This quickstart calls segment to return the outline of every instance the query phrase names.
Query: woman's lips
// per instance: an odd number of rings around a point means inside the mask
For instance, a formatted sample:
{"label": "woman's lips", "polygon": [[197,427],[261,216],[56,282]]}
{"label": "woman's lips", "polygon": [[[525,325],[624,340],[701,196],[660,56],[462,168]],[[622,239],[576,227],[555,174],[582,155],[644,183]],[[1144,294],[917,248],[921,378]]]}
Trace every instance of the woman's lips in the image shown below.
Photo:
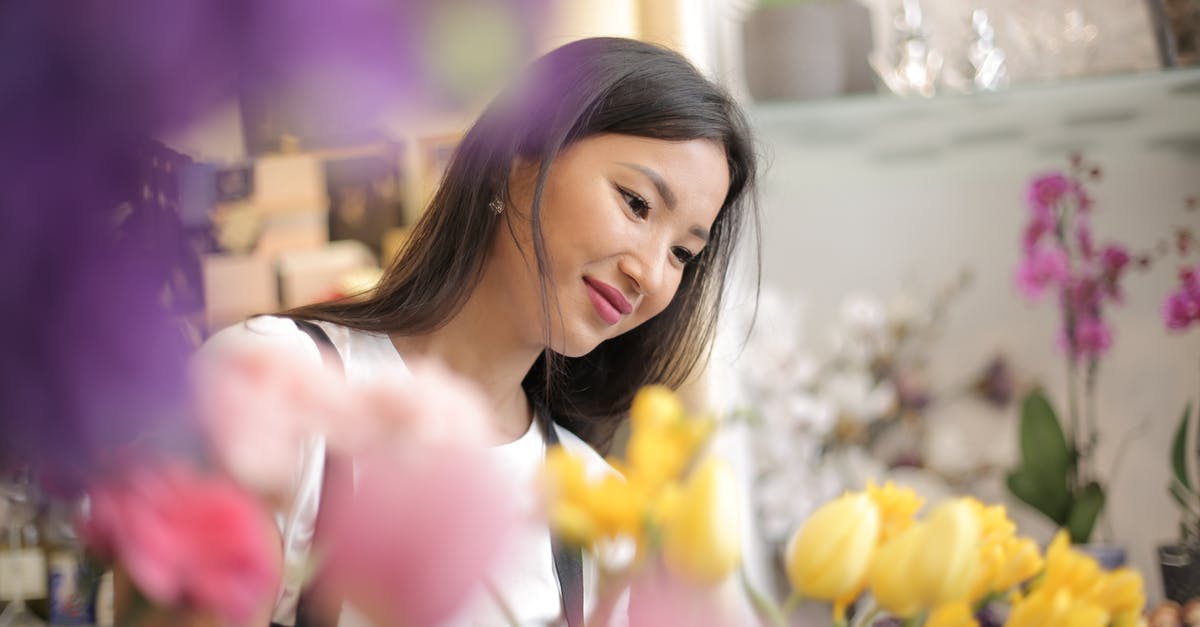
{"label": "woman's lips", "polygon": [[588,288],[589,297],[594,307],[603,321],[612,326],[620,321],[621,317],[632,312],[632,306],[619,290],[599,280],[589,277],[584,277],[584,281]]}

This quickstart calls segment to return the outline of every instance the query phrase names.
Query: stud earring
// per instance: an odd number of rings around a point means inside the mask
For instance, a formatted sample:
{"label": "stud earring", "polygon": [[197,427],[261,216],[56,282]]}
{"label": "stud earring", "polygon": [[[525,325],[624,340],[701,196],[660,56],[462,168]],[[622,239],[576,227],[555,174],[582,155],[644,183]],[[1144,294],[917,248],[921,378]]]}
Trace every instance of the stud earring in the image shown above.
{"label": "stud earring", "polygon": [[497,197],[491,200],[488,204],[488,208],[493,214],[497,215],[501,214],[504,208],[504,203]]}

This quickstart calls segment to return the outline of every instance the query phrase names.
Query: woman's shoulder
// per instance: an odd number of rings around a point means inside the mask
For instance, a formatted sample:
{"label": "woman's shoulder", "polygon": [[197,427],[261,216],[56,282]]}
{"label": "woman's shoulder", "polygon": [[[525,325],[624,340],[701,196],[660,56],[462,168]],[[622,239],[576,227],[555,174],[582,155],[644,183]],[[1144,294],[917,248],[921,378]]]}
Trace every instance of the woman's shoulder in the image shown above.
{"label": "woman's shoulder", "polygon": [[224,355],[248,350],[253,351],[264,350],[289,353],[307,360],[319,361],[321,357],[319,350],[310,337],[298,327],[292,319],[279,316],[264,315],[256,316],[224,328],[213,334],[204,344],[199,351],[200,355]]}

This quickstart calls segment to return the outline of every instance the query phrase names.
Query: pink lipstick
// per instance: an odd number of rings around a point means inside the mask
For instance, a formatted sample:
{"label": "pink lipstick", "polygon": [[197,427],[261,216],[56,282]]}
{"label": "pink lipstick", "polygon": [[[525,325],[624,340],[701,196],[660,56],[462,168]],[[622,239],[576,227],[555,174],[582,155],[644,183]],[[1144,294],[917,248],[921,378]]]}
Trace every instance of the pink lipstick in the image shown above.
{"label": "pink lipstick", "polygon": [[589,297],[598,314],[605,323],[613,325],[620,321],[621,317],[632,312],[632,306],[619,290],[599,280],[589,277],[584,277],[584,281],[588,288]]}

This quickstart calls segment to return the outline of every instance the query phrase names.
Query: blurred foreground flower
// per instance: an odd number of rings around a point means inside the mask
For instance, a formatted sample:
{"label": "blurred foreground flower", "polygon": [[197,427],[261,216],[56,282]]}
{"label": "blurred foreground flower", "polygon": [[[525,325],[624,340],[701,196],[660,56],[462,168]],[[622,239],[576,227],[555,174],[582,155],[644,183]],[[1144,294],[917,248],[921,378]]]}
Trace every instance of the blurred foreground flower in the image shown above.
{"label": "blurred foreground flower", "polygon": [[215,457],[229,472],[276,503],[285,504],[301,461],[302,443],[315,436],[323,437],[327,463],[352,463],[354,480],[325,484],[333,491],[322,494],[322,509],[331,515],[314,545],[315,588],[318,599],[341,598],[380,624],[434,624],[449,618],[467,600],[493,566],[517,520],[515,488],[493,469],[487,448],[492,439],[488,406],[479,390],[437,363],[411,360],[407,372],[386,373],[369,382],[349,383],[342,374],[319,366],[307,355],[215,344],[197,358],[195,375],[201,420],[209,435]]}
{"label": "blurred foreground flower", "polygon": [[211,612],[225,624],[244,625],[271,607],[280,581],[281,565],[277,534],[272,521],[258,501],[225,478],[205,474],[181,464],[139,467],[125,475],[94,486],[90,492],[90,513],[84,523],[84,537],[95,553],[118,562],[144,597],[159,606]]}
{"label": "blurred foreground flower", "polygon": [[[589,623],[606,624],[615,600],[640,573],[656,569],[660,558],[665,568],[658,576],[677,580],[670,585],[662,581],[657,586],[704,589],[724,580],[739,566],[741,558],[739,508],[735,481],[729,466],[717,459],[698,460],[700,452],[716,425],[711,419],[689,417],[675,394],[662,386],[648,386],[637,393],[631,408],[631,430],[626,461],[609,460],[623,475],[585,476],[583,462],[560,448],[549,453],[544,472],[551,526],[569,540],[574,541],[596,556],[601,569],[600,599]],[[633,562],[608,573],[603,558],[604,548],[630,541],[637,547]],[[671,611],[660,602],[651,613]]]}
{"label": "blurred foreground flower", "polygon": [[318,596],[342,597],[378,625],[439,625],[461,608],[494,566],[517,520],[515,495],[482,454],[462,448],[443,448],[438,454],[406,459],[381,454],[359,462],[354,495],[330,494],[334,508],[325,542],[315,548],[326,557],[315,585]]}

